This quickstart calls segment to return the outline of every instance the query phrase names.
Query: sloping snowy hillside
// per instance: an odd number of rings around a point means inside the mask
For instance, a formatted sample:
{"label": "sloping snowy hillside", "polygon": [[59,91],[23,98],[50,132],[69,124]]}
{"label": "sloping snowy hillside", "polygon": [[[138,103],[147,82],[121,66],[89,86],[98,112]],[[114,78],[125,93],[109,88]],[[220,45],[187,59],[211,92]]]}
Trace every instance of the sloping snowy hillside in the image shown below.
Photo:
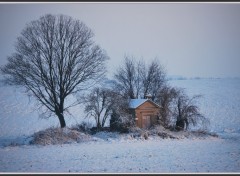
{"label": "sloping snowy hillside", "polygon": [[[168,82],[172,85],[182,87],[191,95],[198,94],[203,94],[204,96],[199,102],[201,112],[211,120],[211,131],[216,132],[222,137],[218,138],[209,138],[201,139],[197,138],[185,139],[166,139],[154,138],[150,136],[147,140],[143,139],[137,140],[130,137],[113,134],[97,133],[91,141],[85,142],[57,145],[40,146],[36,145],[17,145],[27,143],[32,139],[28,137],[36,132],[47,128],[51,126],[59,126],[57,119],[53,117],[47,120],[39,118],[39,113],[35,109],[33,103],[29,102],[28,97],[18,89],[4,86],[0,86],[0,172],[4,173],[8,172],[55,173],[67,173],[71,172],[86,173],[173,173],[240,173],[240,114],[240,79],[198,79],[196,80],[172,80]],[[79,106],[71,110],[73,117],[66,118],[67,125],[75,124],[84,120],[83,107]]]}

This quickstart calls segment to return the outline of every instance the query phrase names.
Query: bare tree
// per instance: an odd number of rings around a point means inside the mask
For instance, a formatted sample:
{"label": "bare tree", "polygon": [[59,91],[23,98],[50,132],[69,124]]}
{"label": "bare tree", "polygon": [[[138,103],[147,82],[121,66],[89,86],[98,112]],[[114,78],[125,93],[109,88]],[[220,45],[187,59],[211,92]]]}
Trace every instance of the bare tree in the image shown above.
{"label": "bare tree", "polygon": [[97,129],[102,129],[100,128],[104,127],[106,120],[111,117],[109,116],[111,115],[115,100],[113,99],[115,98],[113,93],[112,91],[108,89],[102,88],[97,87],[92,90],[90,94],[85,97],[86,106],[85,107],[85,112],[87,113],[87,117],[94,117],[96,124]]}
{"label": "bare tree", "polygon": [[39,19],[29,23],[22,32],[15,45],[16,51],[12,56],[8,57],[8,63],[0,69],[5,76],[5,82],[10,85],[16,85],[25,87],[30,94],[37,99],[40,105],[48,111],[55,114],[59,119],[61,127],[65,127],[64,112],[70,107],[76,105],[76,102],[69,105],[65,105],[66,98],[90,86],[103,77],[106,70],[104,63],[108,58],[106,54],[98,45],[94,44],[92,38],[94,34],[85,24],[68,16],[61,15],[55,16],[48,14]]}
{"label": "bare tree", "polygon": [[179,89],[177,93],[176,104],[175,109],[173,113],[173,115],[176,119],[176,127],[179,131],[180,130],[188,129],[189,125],[191,125],[195,126],[200,123],[202,123],[202,125],[206,125],[209,123],[208,119],[203,116],[199,111],[198,105],[197,107],[195,104],[197,99],[201,97],[201,95],[196,95],[190,98],[184,93],[183,89]]}
{"label": "bare tree", "polygon": [[174,110],[175,104],[174,104],[176,97],[177,99],[178,92],[175,88],[168,86],[164,86],[160,91],[158,95],[157,96],[157,102],[160,106],[160,108],[161,108],[159,112],[160,118],[160,124],[166,128],[173,126],[173,122],[172,118]]}
{"label": "bare tree", "polygon": [[140,70],[141,64],[140,62],[138,63],[135,62],[134,58],[130,58],[127,56],[125,56],[124,65],[118,69],[116,74],[114,76],[117,82],[116,87],[122,95],[125,95],[132,99],[138,98],[140,91],[141,87],[141,83]]}
{"label": "bare tree", "polygon": [[141,98],[146,98],[147,93],[152,95],[152,100],[154,100],[156,97],[161,88],[163,87],[166,82],[165,75],[165,71],[162,65],[155,59],[147,68],[144,62],[139,61],[135,61],[135,59],[133,58],[125,57],[125,61],[123,65],[117,71],[115,75],[116,82],[117,82],[116,86],[116,90],[117,88],[121,94],[127,96],[132,99]]}
{"label": "bare tree", "polygon": [[166,82],[166,76],[164,68],[158,61],[156,58],[155,60],[151,62],[147,70],[142,70],[142,77],[143,91],[143,95],[145,99],[146,97],[146,95],[151,94],[153,102],[155,100],[157,95],[161,89],[162,89]]}

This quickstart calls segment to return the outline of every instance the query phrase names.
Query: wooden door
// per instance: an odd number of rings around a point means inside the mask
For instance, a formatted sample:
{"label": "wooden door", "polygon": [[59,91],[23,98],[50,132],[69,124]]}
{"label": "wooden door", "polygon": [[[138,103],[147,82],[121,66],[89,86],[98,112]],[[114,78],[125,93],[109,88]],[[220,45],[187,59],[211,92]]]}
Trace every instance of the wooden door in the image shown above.
{"label": "wooden door", "polygon": [[142,116],[142,128],[146,129],[150,128],[151,125],[150,116]]}

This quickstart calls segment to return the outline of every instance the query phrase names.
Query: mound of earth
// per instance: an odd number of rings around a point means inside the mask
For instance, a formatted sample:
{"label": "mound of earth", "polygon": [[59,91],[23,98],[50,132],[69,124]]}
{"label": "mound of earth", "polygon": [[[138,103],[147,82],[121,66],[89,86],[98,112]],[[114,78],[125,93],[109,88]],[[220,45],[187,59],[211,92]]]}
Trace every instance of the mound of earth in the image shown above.
{"label": "mound of earth", "polygon": [[130,129],[129,133],[123,133],[113,132],[101,131],[93,135],[87,134],[77,130],[68,128],[67,127],[63,128],[53,128],[53,127],[34,133],[30,142],[30,144],[45,145],[65,144],[74,143],[78,143],[90,141],[107,141],[130,140],[148,140],[149,138],[172,139],[205,139],[211,137],[219,137],[215,134],[204,131],[173,131],[165,128],[161,126],[155,126],[154,128],[147,130],[141,129],[136,127]]}

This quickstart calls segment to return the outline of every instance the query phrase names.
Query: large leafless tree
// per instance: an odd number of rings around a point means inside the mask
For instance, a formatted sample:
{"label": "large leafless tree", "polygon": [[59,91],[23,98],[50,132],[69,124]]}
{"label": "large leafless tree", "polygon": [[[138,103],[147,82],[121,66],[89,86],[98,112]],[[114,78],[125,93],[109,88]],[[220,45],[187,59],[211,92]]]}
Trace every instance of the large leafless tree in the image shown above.
{"label": "large leafless tree", "polygon": [[43,107],[57,116],[60,122],[61,128],[66,126],[64,114],[69,107],[75,104],[65,105],[66,98],[73,94],[82,90],[93,84],[104,75],[106,69],[104,64],[108,57],[104,51],[99,46],[95,44],[92,38],[94,34],[85,24],[68,16],[62,15],[56,16],[49,14],[43,16],[39,19],[31,22],[25,27],[17,41],[15,46],[16,50],[8,59],[8,63],[0,69],[4,75],[6,84],[24,86],[28,92],[36,98]]}

